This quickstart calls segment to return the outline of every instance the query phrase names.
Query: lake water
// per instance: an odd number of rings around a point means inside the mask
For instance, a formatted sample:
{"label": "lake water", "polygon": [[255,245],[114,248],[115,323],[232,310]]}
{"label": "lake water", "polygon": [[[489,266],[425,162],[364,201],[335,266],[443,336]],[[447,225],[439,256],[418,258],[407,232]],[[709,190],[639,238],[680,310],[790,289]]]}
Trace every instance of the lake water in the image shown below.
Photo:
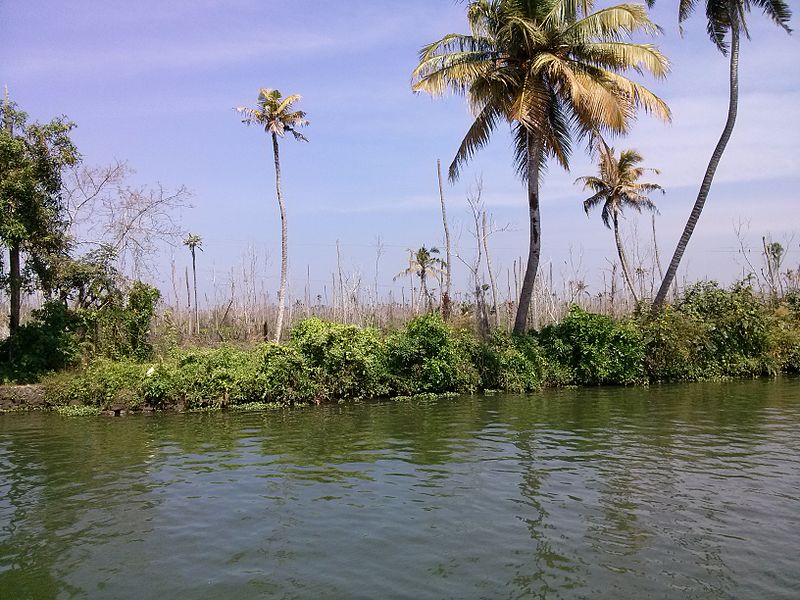
{"label": "lake water", "polygon": [[800,379],[629,388],[608,388],[550,391],[528,396],[503,395],[341,405],[257,413],[171,414],[117,418],[69,417],[41,413],[0,415],[0,598],[640,598],[800,598]]}

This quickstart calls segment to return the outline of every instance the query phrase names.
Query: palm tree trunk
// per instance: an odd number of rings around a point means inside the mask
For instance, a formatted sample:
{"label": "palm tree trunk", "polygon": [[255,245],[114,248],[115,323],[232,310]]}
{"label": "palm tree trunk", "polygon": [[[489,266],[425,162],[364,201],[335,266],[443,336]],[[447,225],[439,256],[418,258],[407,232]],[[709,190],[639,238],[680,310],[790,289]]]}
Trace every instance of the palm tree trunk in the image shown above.
{"label": "palm tree trunk", "polygon": [[638,298],[634,287],[630,271],[624,251],[623,245],[619,230],[618,219],[618,211],[613,211],[613,222],[615,239],[621,266],[626,283],[632,295],[634,302],[638,302]]}
{"label": "palm tree trunk", "polygon": [[437,159],[437,170],[442,216],[445,237],[446,257],[446,269],[445,290],[441,301],[443,317],[446,321],[450,315],[450,300],[452,267],[451,264],[451,245],[449,227],[447,218],[441,171],[441,164],[439,159]]}
{"label": "palm tree trunk", "polygon": [[738,19],[734,11],[730,11],[731,21],[730,76],[729,108],[725,127],[709,162],[703,181],[693,208],[652,306],[652,313],[655,314],[662,306],[675,277],[681,260],[700,216],[712,184],[714,176],[725,149],[731,137],[737,115],[738,105],[738,68],[740,33],[738,27]]}
{"label": "palm tree trunk", "polygon": [[280,284],[278,298],[278,311],[274,341],[279,342],[281,338],[284,317],[287,280],[288,260],[287,256],[288,246],[288,233],[286,211],[282,195],[280,179],[279,147],[277,136],[273,131],[272,137],[276,178],[276,190],[280,213],[281,223],[281,261]]}
{"label": "palm tree trunk", "polygon": [[539,183],[540,169],[543,152],[542,141],[535,139],[529,132],[527,145],[528,161],[528,172],[527,181],[530,225],[529,252],[527,264],[519,299],[513,332],[516,336],[524,334],[527,327],[528,314],[540,258],[541,244],[540,213]]}
{"label": "palm tree trunk", "polygon": [[194,248],[192,248],[192,262],[193,276],[194,298],[195,326],[195,332],[198,336],[200,332],[199,310],[198,305],[197,283],[196,270],[196,252]]}
{"label": "palm tree trunk", "polygon": [[20,242],[14,241],[11,245],[9,251],[9,278],[10,308],[9,331],[12,335],[16,332],[20,325],[21,293],[22,284],[20,260]]}

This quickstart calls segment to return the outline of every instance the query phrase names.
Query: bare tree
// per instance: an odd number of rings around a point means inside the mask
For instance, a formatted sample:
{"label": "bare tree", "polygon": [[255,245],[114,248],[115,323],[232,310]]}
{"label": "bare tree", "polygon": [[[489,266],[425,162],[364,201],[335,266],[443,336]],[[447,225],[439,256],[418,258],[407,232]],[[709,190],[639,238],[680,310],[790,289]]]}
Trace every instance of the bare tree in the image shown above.
{"label": "bare tree", "polygon": [[118,161],[112,164],[98,167],[82,166],[72,170],[67,174],[65,188],[68,219],[68,231],[77,245],[104,246],[112,248],[116,253],[121,270],[129,268],[132,275],[138,275],[144,266],[152,266],[150,262],[162,242],[175,247],[184,233],[178,219],[181,210],[190,207],[191,192],[182,185],[173,190],[166,190],[160,183],[153,187],[135,186],[128,182],[135,172],[125,161]]}

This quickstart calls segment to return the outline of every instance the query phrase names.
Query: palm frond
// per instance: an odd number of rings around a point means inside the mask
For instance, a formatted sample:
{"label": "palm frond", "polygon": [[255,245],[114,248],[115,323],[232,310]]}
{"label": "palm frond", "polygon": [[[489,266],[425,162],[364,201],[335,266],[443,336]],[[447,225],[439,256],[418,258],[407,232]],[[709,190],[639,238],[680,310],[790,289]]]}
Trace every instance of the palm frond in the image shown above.
{"label": "palm frond", "polygon": [[488,103],[478,115],[463,139],[449,168],[449,180],[454,181],[458,180],[461,165],[468,161],[474,154],[478,150],[487,144],[492,133],[501,115],[496,106]]}
{"label": "palm frond", "polygon": [[661,28],[649,19],[648,12],[642,4],[621,4],[596,11],[577,21],[565,30],[565,35],[573,38],[578,41],[583,42],[596,39],[610,41],[619,41],[635,32],[653,35],[661,32]]}

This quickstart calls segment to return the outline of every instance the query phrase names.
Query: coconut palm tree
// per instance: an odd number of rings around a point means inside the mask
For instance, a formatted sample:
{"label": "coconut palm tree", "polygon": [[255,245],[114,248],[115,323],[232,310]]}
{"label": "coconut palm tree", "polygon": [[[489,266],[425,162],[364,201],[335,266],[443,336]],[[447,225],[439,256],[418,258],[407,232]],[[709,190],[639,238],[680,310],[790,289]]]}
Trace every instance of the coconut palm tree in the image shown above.
{"label": "coconut palm tree", "polygon": [[276,192],[281,221],[281,269],[278,299],[279,306],[274,341],[280,341],[284,318],[288,263],[288,231],[286,210],[281,188],[281,178],[278,139],[284,137],[287,132],[292,134],[297,141],[309,141],[296,129],[308,125],[305,112],[298,110],[293,110],[293,106],[302,98],[296,94],[283,98],[277,89],[262,88],[259,94],[256,108],[242,107],[235,109],[244,116],[242,123],[260,126],[271,136],[276,180]]}
{"label": "coconut palm tree", "polygon": [[[716,170],[732,134],[738,110],[738,67],[741,32],[749,36],[746,26],[745,15],[754,7],[761,9],[767,16],[786,31],[792,32],[788,25],[792,12],[785,0],[705,0],[708,34],[719,51],[729,56],[729,101],[727,119],[722,133],[709,162],[694,205],[653,303],[652,312],[657,312],[663,304],[676,275],[678,267],[701,214],[710,190]],[[697,6],[700,0],[679,0],[678,18],[680,23],[684,22]],[[652,6],[656,0],[648,0],[648,4]],[[730,42],[726,39],[730,33]]]}
{"label": "coconut palm tree", "polygon": [[197,288],[196,265],[196,250],[202,250],[202,238],[198,235],[194,234],[190,234],[183,240],[183,244],[189,248],[192,259],[192,271],[193,277],[194,299],[195,325],[195,333],[199,335],[200,329],[198,299]]}
{"label": "coconut palm tree", "polygon": [[546,160],[554,157],[563,168],[568,169],[572,139],[599,133],[625,133],[638,107],[668,120],[671,114],[665,103],[645,87],[624,76],[631,71],[665,77],[670,64],[654,45],[628,42],[633,33],[656,34],[659,28],[649,19],[644,4],[622,4],[592,12],[593,0],[472,0],[467,10],[470,35],[450,34],[420,50],[420,63],[412,73],[412,89],[440,96],[450,91],[466,96],[475,117],[449,168],[450,180],[457,179],[460,167],[480,148],[486,145],[495,129],[503,121],[510,123],[515,143],[515,162],[519,175],[527,184],[530,230],[528,260],[516,314],[514,333],[524,333],[540,256],[540,209],[539,182]]}
{"label": "coconut palm tree", "polygon": [[445,273],[447,263],[437,256],[440,252],[437,247],[426,248],[424,245],[416,250],[408,249],[409,255],[409,267],[396,275],[393,279],[395,281],[400,278],[412,275],[418,276],[420,280],[420,301],[425,297],[427,310],[431,310],[432,298],[429,290],[427,286],[428,276],[433,276],[438,282]]}
{"label": "coconut palm tree", "polygon": [[635,150],[622,150],[617,158],[613,148],[609,148],[605,143],[600,143],[599,152],[599,176],[587,176],[578,178],[575,183],[583,183],[584,189],[590,189],[595,193],[583,202],[587,215],[592,208],[602,205],[601,217],[605,226],[613,229],[621,266],[626,283],[635,301],[639,300],[636,293],[630,268],[627,261],[619,229],[619,218],[625,207],[640,212],[644,209],[657,212],[656,204],[650,199],[649,194],[656,191],[665,192],[658,184],[640,182],[641,177],[648,171],[659,173],[656,169],[649,169],[639,166],[644,158]]}

